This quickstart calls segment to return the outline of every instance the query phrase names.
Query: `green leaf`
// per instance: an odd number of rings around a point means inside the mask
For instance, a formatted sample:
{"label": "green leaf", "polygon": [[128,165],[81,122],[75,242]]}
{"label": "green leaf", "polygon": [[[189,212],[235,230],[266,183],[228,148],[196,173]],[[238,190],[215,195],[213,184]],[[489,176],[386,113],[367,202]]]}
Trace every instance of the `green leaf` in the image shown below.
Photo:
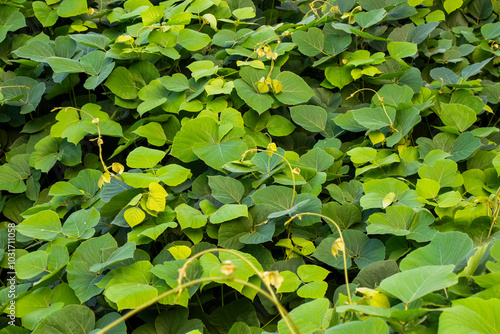
{"label": "green leaf", "polygon": [[375,317],[371,317],[364,321],[353,321],[335,326],[330,328],[325,331],[325,334],[353,334],[357,333],[370,334],[376,334],[389,333],[389,328],[385,321],[379,318]]}
{"label": "green leaf", "polygon": [[184,308],[171,308],[164,312],[156,318],[155,322],[155,326],[158,331],[165,334],[177,334],[192,333],[191,331],[199,330],[201,334],[203,331],[203,322],[198,319],[192,319],[188,320],[188,310]]}
{"label": "green leaf", "polygon": [[292,36],[292,41],[297,44],[300,52],[305,55],[312,57],[317,55],[323,51],[325,40],[323,33],[320,29],[313,27],[315,28],[310,28],[307,32],[303,31],[296,31]]}
{"label": "green leaf", "polygon": [[308,167],[313,169],[317,172],[321,172],[325,170],[331,166],[334,162],[334,158],[324,150],[320,148],[315,148],[310,150],[305,154],[301,156],[297,162],[299,165]]}
{"label": "green leaf", "polygon": [[459,76],[457,75],[451,70],[447,68],[443,67],[439,67],[431,70],[430,73],[431,78],[445,85],[454,84],[458,84],[460,80]]}
{"label": "green leaf", "polygon": [[230,204],[225,204],[210,216],[210,222],[213,224],[220,224],[227,221],[235,219],[239,217],[248,217],[248,208],[246,205]]}
{"label": "green leaf", "polygon": [[294,122],[302,127],[306,130],[312,132],[320,132],[324,131],[327,123],[327,113],[325,109],[321,107],[310,105],[299,105],[301,106],[290,107],[290,113],[291,117]]}
{"label": "green leaf", "polygon": [[428,226],[434,222],[434,218],[430,212],[424,209],[424,210],[417,211],[405,206],[390,206],[386,208],[386,213],[374,213],[368,218],[367,234],[391,234],[399,236],[405,236],[418,242],[422,242],[429,241],[434,235],[436,231]]}
{"label": "green leaf", "polygon": [[171,76],[172,77],[166,76],[162,77],[158,79],[163,86],[167,89],[176,92],[182,92],[190,88],[188,80],[186,76],[180,73],[176,73]]}
{"label": "green leaf", "polygon": [[451,264],[456,265],[465,258],[468,253],[472,250],[473,243],[467,234],[455,231],[444,233],[437,233],[428,245],[423,247],[418,248],[406,256],[400,263],[400,267],[403,271],[420,267],[433,265],[436,266],[449,265]]}
{"label": "green leaf", "polygon": [[345,50],[351,44],[352,40],[353,39],[349,36],[342,36],[331,34],[329,34],[325,36],[324,50],[328,55],[335,56],[339,54]]}
{"label": "green leaf", "polygon": [[272,185],[258,190],[254,193],[251,196],[255,203],[267,208],[273,212],[281,211],[286,210],[291,208],[292,204],[292,200],[293,190],[290,188],[279,186]]}
{"label": "green leaf", "polygon": [[234,80],[234,86],[236,89],[237,93],[250,107],[254,109],[260,114],[261,114],[267,110],[271,107],[274,101],[272,97],[266,94],[262,94],[256,91],[253,87],[249,86],[246,82],[241,79]]}
{"label": "green leaf", "polygon": [[192,73],[192,77],[196,80],[197,80],[202,77],[209,77],[218,72],[218,66],[214,66],[216,65],[211,61],[196,61],[187,66],[187,67]]}
{"label": "green leaf", "polygon": [[328,283],[323,281],[315,281],[306,284],[300,287],[297,291],[297,295],[302,298],[322,298],[324,297],[328,287]]}
{"label": "green leaf", "polygon": [[214,119],[206,117],[198,117],[183,124],[181,129],[175,136],[173,141],[171,154],[175,157],[184,162],[189,162],[197,160],[198,156],[193,151],[193,145],[205,143],[216,143],[218,139],[218,124]]}
{"label": "green leaf", "polygon": [[281,92],[275,95],[275,96],[281,103],[293,105],[307,102],[314,94],[314,92],[302,78],[294,73],[286,71],[278,74],[276,78],[283,86],[283,88]]}
{"label": "green leaf", "polygon": [[200,211],[195,209],[184,203],[176,207],[175,211],[177,215],[177,218],[182,229],[189,228],[198,228],[202,227],[206,225],[208,216],[207,215],[203,215]]}
{"label": "green leaf", "polygon": [[[361,212],[359,208],[355,205],[351,203],[346,202],[341,204],[334,202],[330,202],[323,205],[322,210],[322,214],[334,220],[339,226],[342,230],[348,228],[352,225],[362,220]],[[326,222],[330,227],[332,231],[336,231],[336,227],[327,220]]]}
{"label": "green leaf", "polygon": [[124,218],[127,223],[133,228],[134,226],[138,225],[143,221],[146,216],[144,211],[141,209],[137,207],[131,207],[133,208],[128,208],[124,213]]}
{"label": "green leaf", "polygon": [[107,274],[105,278],[98,285],[102,285],[106,284],[104,295],[110,300],[116,304],[119,310],[135,308],[148,301],[158,296],[158,290],[154,287],[150,285],[153,275],[149,270],[154,266],[148,261],[138,261],[127,267],[122,267],[114,269]]}
{"label": "green leaf", "polygon": [[16,228],[18,232],[26,236],[33,238],[50,241],[55,239],[61,235],[61,223],[59,217],[55,211],[49,210],[43,210],[33,215],[26,219],[20,224]]}
{"label": "green leaf", "polygon": [[403,58],[410,57],[416,54],[418,51],[417,45],[413,43],[405,42],[390,42],[387,46],[390,56],[397,58]]}
{"label": "green leaf", "polygon": [[5,164],[0,167],[0,190],[5,190],[12,193],[20,193],[25,192],[27,188],[24,182],[24,177],[19,172],[14,169],[9,164]]}
{"label": "green leaf", "polygon": [[292,122],[289,121],[289,120],[282,116],[278,115],[272,115],[269,119],[267,124],[267,128],[269,132],[272,136],[287,136],[292,133],[295,128],[295,127]]}
{"label": "green leaf", "polygon": [[271,241],[275,231],[275,224],[271,222],[265,222],[262,224],[260,224],[255,227],[254,230],[249,233],[243,235],[239,237],[239,241],[244,244],[260,244],[266,242]]}
{"label": "green leaf", "polygon": [[[330,321],[331,309],[329,309],[330,304],[327,298],[323,298],[305,303],[295,308],[289,312],[289,316],[294,322],[298,329],[303,333],[312,333],[328,327]],[[285,323],[283,319],[278,322],[278,329],[279,333],[288,334],[292,333]]]}
{"label": "green leaf", "polygon": [[228,141],[220,143],[198,143],[193,146],[193,152],[202,160],[209,166],[213,168],[218,170],[222,170],[222,167],[227,163],[235,160],[239,160],[248,147],[244,142],[240,141]]}
{"label": "green leaf", "polygon": [[124,260],[133,258],[136,247],[135,242],[127,242],[121,247],[120,247],[113,252],[105,262],[95,264],[90,267],[90,271],[94,272],[98,272],[114,264]]}
{"label": "green leaf", "polygon": [[91,32],[92,33],[82,34],[72,34],[68,36],[77,42],[86,46],[97,49],[105,50],[107,45],[111,42],[109,38],[102,34],[99,34]]}
{"label": "green leaf", "polygon": [[70,236],[80,239],[88,239],[94,235],[95,231],[93,228],[95,226],[99,223],[100,217],[99,211],[93,208],[88,210],[79,210],[71,214],[66,220],[62,228],[62,232]]}
{"label": "green leaf", "polygon": [[77,61],[73,59],[69,59],[60,57],[50,57],[46,59],[46,62],[50,65],[54,72],[59,73],[79,73],[84,72],[84,69],[82,65]]}
{"label": "green leaf", "polygon": [[186,49],[190,51],[196,51],[202,49],[210,43],[211,39],[207,34],[201,33],[194,30],[188,29],[187,28],[180,30],[178,35],[177,42],[179,44]]}
{"label": "green leaf", "polygon": [[469,128],[477,120],[476,113],[472,109],[465,105],[459,104],[445,104],[441,104],[442,111],[440,117],[444,124],[452,127],[456,129],[460,132],[463,132]]}
{"label": "green leaf", "polygon": [[224,204],[240,203],[242,197],[244,193],[244,187],[242,183],[234,178],[221,176],[208,176],[208,183],[212,191],[212,196],[216,199]]}
{"label": "green leaf", "polygon": [[354,18],[357,23],[363,28],[367,28],[382,21],[387,14],[385,10],[382,8],[374,10],[371,10],[367,12],[361,12],[355,15]]}
{"label": "green leaf", "polygon": [[351,74],[352,66],[345,66],[335,67],[331,66],[333,67],[328,67],[325,71],[325,76],[329,83],[340,89],[346,86],[354,80]]}
{"label": "green leaf", "polygon": [[87,12],[87,1],[85,0],[63,0],[57,9],[57,14],[61,17],[70,17],[88,13]]}
{"label": "green leaf", "polygon": [[17,259],[15,265],[16,275],[21,279],[30,279],[44,272],[46,269],[48,261],[48,253],[44,251],[35,251],[22,256]]}
{"label": "green leaf", "polygon": [[103,289],[95,285],[102,277],[95,273],[90,271],[90,267],[97,263],[101,263],[107,260],[117,247],[117,243],[108,232],[102,236],[92,238],[81,243],[79,247],[75,250],[67,267],[68,283],[75,293],[81,302],[85,302],[92,297],[100,293]]}
{"label": "green leaf", "polygon": [[396,110],[390,107],[386,107],[385,110],[381,106],[376,108],[364,108],[353,110],[354,119],[361,125],[370,130],[379,130],[384,127],[393,125],[396,114]]}
{"label": "green leaf", "polygon": [[81,305],[68,305],[58,310],[43,318],[41,322],[37,325],[32,333],[36,334],[53,333],[84,334],[88,334],[94,327],[95,323],[95,316],[93,311],[88,307]]}
{"label": "green leaf", "polygon": [[397,202],[404,205],[415,208],[422,206],[422,203],[417,200],[417,195],[415,191],[410,189],[406,184],[401,181],[391,178],[385,179],[375,179],[364,183],[363,187],[365,191],[365,195],[361,198],[360,203],[363,209],[374,208],[384,208],[383,202],[386,197],[392,193],[394,193],[393,202]]}
{"label": "green leaf", "polygon": [[132,74],[127,68],[123,67],[116,67],[113,71],[109,76],[105,84],[114,94],[123,99],[135,99],[138,95],[138,89],[135,85],[134,78]]}
{"label": "green leaf", "polygon": [[448,14],[454,11],[462,6],[463,2],[462,0],[445,0],[443,4],[444,8]]}
{"label": "green leaf", "polygon": [[494,39],[500,36],[500,22],[497,22],[493,23],[488,23],[481,26],[481,33],[486,40]]}
{"label": "green leaf", "polygon": [[417,180],[416,188],[416,192],[425,199],[432,199],[436,198],[438,194],[440,189],[440,185],[437,181],[430,179],[424,178],[422,178]]}
{"label": "green leaf", "polygon": [[159,123],[155,122],[151,122],[147,124],[142,126],[141,126],[132,132],[142,137],[146,137],[149,144],[156,146],[163,146],[166,142],[167,138],[164,131],[162,127]]}
{"label": "green leaf", "polygon": [[452,265],[447,265],[445,266],[425,266],[405,271],[391,276],[383,280],[380,285],[383,290],[393,295],[407,304],[432,292],[449,287],[457,283],[458,281],[457,275],[452,273],[454,266]]}
{"label": "green leaf", "polygon": [[317,281],[321,281],[325,279],[328,275],[330,272],[327,270],[321,267],[314,265],[303,265],[298,268],[297,273],[301,280],[306,283],[308,282]]}
{"label": "green leaf", "polygon": [[42,25],[43,27],[47,27],[52,26],[57,22],[58,17],[57,10],[55,10],[48,6],[45,2],[41,1],[35,1],[32,5],[36,17]]}
{"label": "green leaf", "polygon": [[16,76],[15,78],[3,81],[0,85],[0,89],[5,101],[5,104],[18,107],[21,107],[20,114],[26,114],[35,110],[40,102],[42,97],[45,92],[46,87],[43,82],[38,82],[34,79],[22,76]]}
{"label": "green leaf", "polygon": [[425,178],[433,180],[440,184],[441,188],[448,187],[458,187],[463,184],[463,178],[461,174],[457,172],[458,168],[457,164],[450,160],[437,160],[433,166],[422,165],[418,170],[418,174],[421,178]]}
{"label": "green leaf", "polygon": [[472,297],[453,301],[453,307],[445,309],[439,319],[439,333],[446,334],[486,333],[491,334],[500,332],[500,324],[498,324],[498,312],[500,312],[500,300],[497,298],[492,298],[488,300]]}
{"label": "green leaf", "polygon": [[298,278],[296,274],[290,271],[282,271],[278,274],[283,277],[283,281],[281,285],[277,291],[279,293],[293,292],[298,288],[301,283],[300,279]]}
{"label": "green leaf", "polygon": [[373,148],[369,147],[357,147],[348,151],[347,154],[351,157],[351,161],[354,163],[359,164],[363,164],[374,161],[376,157],[377,153],[377,150]]}
{"label": "green leaf", "polygon": [[128,154],[127,159],[127,165],[132,168],[152,168],[155,166],[165,157],[166,153],[163,151],[152,149],[145,147],[138,147]]}
{"label": "green leaf", "polygon": [[192,176],[190,169],[174,164],[169,164],[163,167],[156,171],[156,175],[158,179],[165,183],[166,185],[171,187],[176,186],[182,183]]}

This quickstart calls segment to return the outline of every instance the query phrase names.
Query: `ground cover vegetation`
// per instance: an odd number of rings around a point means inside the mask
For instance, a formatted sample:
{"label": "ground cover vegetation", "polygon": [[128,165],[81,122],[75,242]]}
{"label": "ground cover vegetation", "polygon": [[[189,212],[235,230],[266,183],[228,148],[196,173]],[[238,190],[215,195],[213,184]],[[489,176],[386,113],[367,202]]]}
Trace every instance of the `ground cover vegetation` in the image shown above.
{"label": "ground cover vegetation", "polygon": [[[500,186],[499,122],[500,2],[487,0],[316,0],[312,1],[210,0],[38,0],[0,1],[0,145],[2,150],[0,172],[0,256],[4,286],[0,291],[0,308],[6,316],[15,301],[15,318],[2,317],[0,333],[249,333],[500,333],[500,247],[498,222]],[[14,299],[5,277],[15,268],[17,282]],[[15,252],[10,249],[12,225],[16,229]]]}

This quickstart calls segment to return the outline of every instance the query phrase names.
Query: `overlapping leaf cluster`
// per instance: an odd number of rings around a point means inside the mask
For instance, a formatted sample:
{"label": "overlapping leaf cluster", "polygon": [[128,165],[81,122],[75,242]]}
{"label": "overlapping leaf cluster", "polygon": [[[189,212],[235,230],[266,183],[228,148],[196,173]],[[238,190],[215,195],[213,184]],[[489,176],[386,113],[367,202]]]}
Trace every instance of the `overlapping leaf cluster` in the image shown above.
{"label": "overlapping leaf cluster", "polygon": [[[207,253],[192,261],[180,279],[187,282],[201,278],[200,283],[172,294],[113,329],[114,333],[339,333],[437,332],[442,333],[497,333],[500,308],[500,249],[498,219],[500,212],[500,137],[497,112],[500,99],[500,2],[488,0],[316,0],[312,1],[216,0],[38,0],[13,0],[0,3],[0,146],[2,150],[0,172],[0,246],[2,277],[8,270],[8,224],[16,223],[16,330],[2,317],[0,333],[96,333],[130,310],[179,286],[179,272],[189,257],[216,247],[231,249],[235,253]],[[260,288],[262,277],[275,286],[280,303],[288,309],[296,329],[280,318],[277,307],[249,284]],[[10,299],[8,285],[0,291],[0,307],[6,314]],[[224,273],[235,279],[222,281]]]}

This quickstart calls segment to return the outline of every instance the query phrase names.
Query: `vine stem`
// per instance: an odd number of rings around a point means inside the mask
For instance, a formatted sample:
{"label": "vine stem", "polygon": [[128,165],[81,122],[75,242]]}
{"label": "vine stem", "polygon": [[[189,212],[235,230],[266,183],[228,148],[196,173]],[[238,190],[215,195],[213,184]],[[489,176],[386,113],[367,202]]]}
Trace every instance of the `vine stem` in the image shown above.
{"label": "vine stem", "polygon": [[295,182],[296,184],[294,173],[294,171],[290,163],[284,156],[277,153],[271,150],[255,149],[251,149],[246,151],[245,151],[242,156],[241,160],[243,160],[248,153],[255,152],[261,152],[272,153],[272,154],[282,158],[287,164],[290,169],[292,180],[293,193],[292,196],[291,203],[290,207],[293,207],[295,196],[295,191],[296,187]]}
{"label": "vine stem", "polygon": [[383,108],[384,112],[388,119],[390,123],[389,129],[390,127],[391,131],[394,131],[400,134],[400,131],[395,128],[394,129],[394,124],[387,111],[384,103],[384,99],[378,94],[378,92],[373,89],[369,88],[362,88],[357,90],[349,96],[346,100],[351,98],[355,96],[358,92],[366,90],[374,92],[377,96],[379,101],[380,101]]}
{"label": "vine stem", "polygon": [[330,222],[336,227],[339,233],[340,237],[342,243],[344,248],[342,252],[343,256],[344,268],[344,273],[347,291],[348,296],[349,304],[353,304],[350,291],[348,274],[347,263],[346,249],[345,246],[346,245],[340,228],[336,222],[332,219],[324,215],[315,213],[307,212],[303,213],[300,213],[295,215],[288,220],[285,224],[286,225],[290,223],[293,219],[297,218],[301,219],[301,217],[309,215],[310,216],[317,216]]}
{"label": "vine stem", "polygon": [[99,151],[99,158],[104,170],[104,173],[108,172],[109,167],[105,164],[102,153],[102,146],[103,142],[101,132],[99,125],[99,118],[94,117],[93,115],[86,111],[78,108],[72,107],[57,107],[53,109],[52,108],[51,112],[58,110],[62,110],[66,111],[69,109],[73,109],[85,114],[86,115],[92,118],[92,123],[96,125],[98,134],[97,138],[90,140],[92,141],[97,139],[97,143]]}

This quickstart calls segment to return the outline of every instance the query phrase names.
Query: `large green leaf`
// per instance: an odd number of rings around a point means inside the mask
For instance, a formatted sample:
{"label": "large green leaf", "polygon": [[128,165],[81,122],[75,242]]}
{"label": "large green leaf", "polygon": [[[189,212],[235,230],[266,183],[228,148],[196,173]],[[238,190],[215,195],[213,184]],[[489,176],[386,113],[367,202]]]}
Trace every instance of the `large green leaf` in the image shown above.
{"label": "large green leaf", "polygon": [[317,28],[310,28],[307,32],[303,31],[299,31],[295,32],[292,36],[292,41],[298,45],[299,51],[305,55],[310,56],[315,56],[322,52],[324,47],[325,42],[325,38],[322,31]]}
{"label": "large green leaf", "polygon": [[221,207],[215,212],[210,216],[210,222],[214,224],[218,224],[235,219],[239,217],[248,217],[248,208],[246,205],[230,204],[226,204]]}
{"label": "large green leaf", "polygon": [[94,328],[95,322],[95,316],[91,309],[82,305],[68,305],[63,308],[52,313],[43,319],[34,329],[33,333],[38,334],[50,333],[59,334],[87,334]]}
{"label": "large green leaf", "polygon": [[272,97],[266,94],[259,93],[255,88],[250,86],[246,82],[241,79],[234,80],[234,85],[238,94],[250,107],[254,109],[260,114],[261,114],[267,110],[271,107],[274,101]]}
{"label": "large green leaf", "polygon": [[497,298],[486,300],[471,297],[471,298],[462,299],[453,301],[453,307],[445,309],[439,319],[439,326],[438,333],[443,334],[451,333],[455,334],[477,333],[492,334],[500,332],[500,325],[498,322],[498,312],[500,312],[500,300]]}
{"label": "large green leaf", "polygon": [[429,241],[435,235],[435,230],[428,227],[434,222],[434,218],[430,212],[424,209],[417,211],[405,206],[388,206],[385,214],[381,213],[375,213],[368,218],[367,234],[391,234],[399,236],[405,236],[409,239],[412,239],[421,242]]}
{"label": "large green leaf", "polygon": [[3,81],[0,85],[0,89],[6,104],[9,105],[21,107],[21,114],[26,114],[35,110],[40,102],[46,88],[45,84],[42,82],[38,82],[32,78],[21,76],[17,76],[14,78]]}
{"label": "large green leaf", "polygon": [[283,86],[281,93],[276,94],[276,97],[281,103],[293,105],[307,102],[314,94],[314,92],[304,80],[299,76],[294,73],[286,71],[287,72],[281,72],[276,78]]}
{"label": "large green leaf", "polygon": [[194,30],[188,29],[186,28],[179,31],[177,42],[179,44],[183,47],[190,51],[196,51],[206,46],[212,39],[206,34],[201,33]]}
{"label": "large green leaf", "polygon": [[83,302],[100,293],[103,289],[94,285],[101,280],[102,276],[95,272],[90,271],[90,266],[105,262],[109,257],[117,248],[117,244],[113,237],[108,233],[98,237],[92,238],[81,243],[79,247],[75,250],[67,267],[68,283],[75,292],[80,301]]}
{"label": "large green leaf", "polygon": [[457,275],[452,273],[454,266],[452,265],[447,265],[445,266],[425,266],[405,271],[391,276],[383,280],[380,285],[383,290],[393,295],[407,304],[432,292],[449,287],[457,283],[458,281]]}
{"label": "large green leaf", "polygon": [[[305,303],[295,308],[289,312],[289,316],[294,322],[298,329],[304,334],[311,334],[323,328],[327,328],[330,321],[332,310],[329,308],[330,304],[327,298],[322,298]],[[292,333],[286,325],[284,320],[280,320],[278,323],[278,329],[280,333]]]}
{"label": "large green leaf", "polygon": [[184,162],[197,161],[198,157],[193,151],[193,146],[197,144],[211,143],[213,144],[217,143],[218,137],[218,124],[214,119],[206,117],[199,117],[184,123],[180,131],[175,136],[173,141],[171,154],[177,158]]}
{"label": "large green leaf", "polygon": [[152,168],[155,166],[165,157],[166,153],[163,151],[152,149],[145,147],[139,147],[130,152],[127,158],[127,165],[132,168]]}
{"label": "large green leaf", "polygon": [[222,168],[225,164],[230,162],[241,158],[248,147],[244,142],[240,141],[228,141],[220,143],[196,143],[193,147],[193,152],[202,160],[209,166],[213,168],[218,170],[222,170]]}
{"label": "large green leaf", "polygon": [[354,119],[361,125],[370,130],[378,130],[384,127],[393,125],[396,115],[396,110],[390,107],[378,107],[376,108],[364,108],[358,109],[353,111]]}
{"label": "large green leaf", "polygon": [[302,127],[306,130],[312,132],[320,132],[325,131],[327,120],[327,114],[326,110],[320,107],[311,105],[299,105],[301,106],[290,107],[290,114],[293,121]]}
{"label": "large green leaf", "polygon": [[389,54],[393,57],[402,58],[410,57],[416,54],[417,52],[417,44],[406,42],[390,42],[387,46]]}
{"label": "large green leaf", "polygon": [[105,86],[109,88],[114,94],[121,98],[126,99],[134,99],[137,97],[139,89],[136,87],[133,75],[126,67],[119,67],[115,68],[106,81]]}
{"label": "large green leaf", "polygon": [[158,290],[154,287],[150,285],[153,279],[153,274],[149,271],[154,266],[148,261],[138,261],[126,267],[121,267],[111,270],[104,279],[100,281],[97,285],[105,288],[104,295],[118,306],[118,310],[137,307],[151,299],[155,298],[158,294]]}
{"label": "large green leaf", "polygon": [[244,193],[244,187],[242,183],[234,178],[221,176],[209,176],[208,181],[209,185],[212,190],[212,196],[216,199],[224,204],[240,203],[242,197]]}
{"label": "large green leaf", "polygon": [[441,107],[442,110],[440,115],[441,119],[445,125],[452,127],[456,129],[460,132],[463,132],[468,129],[471,125],[475,123],[477,117],[475,112],[469,107],[465,105],[459,104],[442,104]]}
{"label": "large green leaf", "polygon": [[467,235],[467,234],[455,231],[444,233],[437,233],[431,241],[429,245],[416,249],[405,257],[401,262],[400,266],[401,270],[407,270],[430,265],[447,265],[451,264],[456,265],[465,258],[465,257],[472,249],[473,242]]}
{"label": "large green leaf", "polygon": [[78,15],[87,13],[87,1],[85,0],[63,0],[57,9],[57,14],[61,17],[69,17],[76,16]]}
{"label": "large green leaf", "polygon": [[263,206],[268,208],[272,212],[281,211],[289,209],[292,205],[293,189],[281,186],[277,186],[273,185],[258,190],[251,195],[252,198],[255,203]]}
{"label": "large green leaf", "polygon": [[61,231],[61,223],[57,213],[51,210],[43,210],[33,215],[26,219],[20,224],[16,228],[18,232],[29,237],[44,240],[50,241],[62,236]]}
{"label": "large green leaf", "polygon": [[457,187],[463,184],[463,178],[461,174],[457,171],[457,164],[450,160],[437,160],[433,166],[423,165],[418,169],[418,174],[421,178],[425,178],[433,180],[439,183],[441,187]]}

